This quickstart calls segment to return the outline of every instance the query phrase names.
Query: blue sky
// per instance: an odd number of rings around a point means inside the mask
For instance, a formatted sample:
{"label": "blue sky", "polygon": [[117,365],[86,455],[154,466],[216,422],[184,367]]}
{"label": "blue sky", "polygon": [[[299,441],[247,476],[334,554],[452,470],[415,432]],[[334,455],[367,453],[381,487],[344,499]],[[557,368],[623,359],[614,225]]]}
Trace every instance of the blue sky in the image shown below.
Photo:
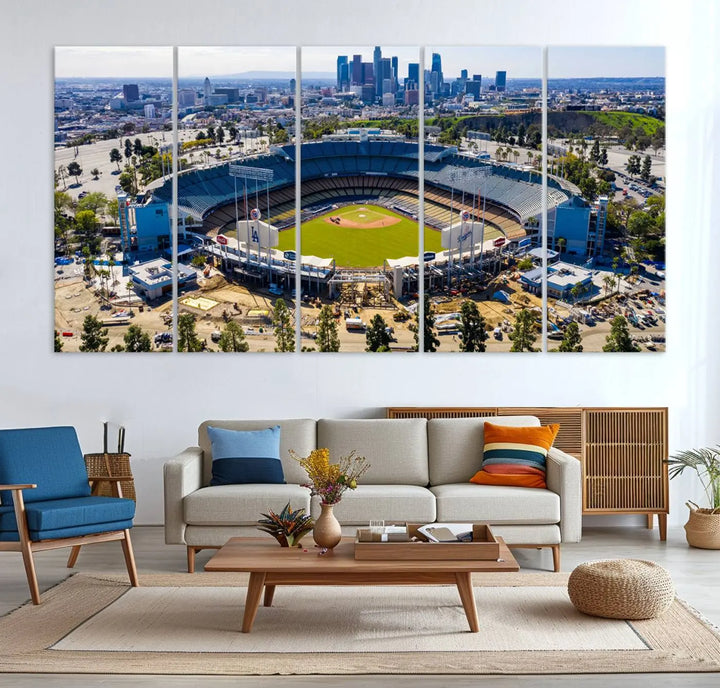
{"label": "blue sky", "polygon": [[[657,47],[550,47],[548,53],[548,72],[550,78],[585,77],[665,76],[665,49]],[[75,76],[96,77],[172,77],[172,47],[99,48],[95,47],[57,47],[55,57],[56,76],[60,78]],[[295,66],[295,48],[291,46],[267,46],[263,47],[233,47],[179,48],[180,76],[209,76],[249,71],[293,71]],[[447,79],[459,76],[461,69],[467,68],[470,74],[494,75],[497,70],[506,70],[509,78],[541,76],[541,50],[535,47],[472,47],[426,46],[425,51],[428,65],[432,52],[440,52],[443,60],[443,72]],[[309,47],[303,49],[303,70],[334,72],[337,54],[361,53],[364,61],[372,61],[373,46]],[[401,76],[407,74],[407,62],[417,60],[418,48],[382,46],[384,56],[399,56]]]}

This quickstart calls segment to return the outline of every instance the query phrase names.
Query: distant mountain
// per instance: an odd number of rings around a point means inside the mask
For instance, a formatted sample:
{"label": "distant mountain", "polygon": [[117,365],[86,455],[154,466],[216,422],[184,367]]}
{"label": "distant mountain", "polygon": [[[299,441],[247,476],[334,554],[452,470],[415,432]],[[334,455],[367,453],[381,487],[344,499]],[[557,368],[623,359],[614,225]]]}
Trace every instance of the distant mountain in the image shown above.
{"label": "distant mountain", "polygon": [[[254,80],[274,80],[295,78],[295,72],[285,71],[265,71],[258,70],[239,73],[222,75],[211,76],[210,78],[219,80],[224,79]],[[303,78],[336,79],[336,75],[332,72],[303,72]]]}

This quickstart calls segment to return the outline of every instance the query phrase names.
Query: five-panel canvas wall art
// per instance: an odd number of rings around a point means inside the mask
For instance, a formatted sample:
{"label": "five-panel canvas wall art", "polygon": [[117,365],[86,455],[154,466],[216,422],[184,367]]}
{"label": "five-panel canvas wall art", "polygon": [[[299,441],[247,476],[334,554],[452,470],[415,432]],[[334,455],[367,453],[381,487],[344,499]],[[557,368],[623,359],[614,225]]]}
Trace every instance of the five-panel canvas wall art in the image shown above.
{"label": "five-panel canvas wall art", "polygon": [[652,47],[532,47],[384,46],[306,47],[57,47],[55,53],[54,349],[59,352],[232,352],[463,353],[658,352],[665,351],[665,50]]}

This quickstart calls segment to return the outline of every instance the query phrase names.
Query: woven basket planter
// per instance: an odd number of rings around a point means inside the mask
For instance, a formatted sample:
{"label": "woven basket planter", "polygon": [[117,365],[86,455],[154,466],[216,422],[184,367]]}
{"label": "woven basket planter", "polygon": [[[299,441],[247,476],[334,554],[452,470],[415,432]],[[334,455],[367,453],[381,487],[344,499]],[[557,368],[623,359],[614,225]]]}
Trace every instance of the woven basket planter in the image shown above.
{"label": "woven basket planter", "polygon": [[571,601],[578,610],[589,615],[607,618],[628,619],[649,619],[662,615],[671,605],[675,596],[674,587],[668,571],[653,562],[640,560],[621,559],[589,562],[580,565],[571,573],[568,583],[568,591]]}
{"label": "woven basket planter", "polygon": [[693,502],[688,502],[687,505],[690,509],[689,520],[685,525],[686,537],[689,545],[693,547],[707,549],[720,549],[720,511],[704,508],[698,508]]}
{"label": "woven basket planter", "polygon": [[[89,480],[105,477],[129,477],[128,480],[120,482],[123,497],[136,500],[136,493],[130,465],[130,453],[97,453],[95,454],[85,454],[84,457]],[[114,496],[110,483],[100,482],[96,493],[100,496]]]}

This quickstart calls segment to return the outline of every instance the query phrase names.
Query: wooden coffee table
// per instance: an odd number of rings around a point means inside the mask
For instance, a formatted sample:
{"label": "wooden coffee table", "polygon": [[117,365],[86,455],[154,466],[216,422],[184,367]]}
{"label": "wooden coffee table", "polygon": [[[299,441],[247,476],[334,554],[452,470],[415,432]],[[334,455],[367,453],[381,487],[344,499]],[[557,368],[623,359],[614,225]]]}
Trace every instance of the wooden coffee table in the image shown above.
{"label": "wooden coffee table", "polygon": [[310,543],[304,548],[284,548],[268,538],[232,538],[205,564],[205,570],[215,572],[250,572],[241,632],[250,633],[258,609],[261,596],[264,589],[264,606],[271,606],[276,585],[456,585],[471,631],[478,632],[479,625],[471,579],[472,572],[517,572],[519,566],[502,539],[497,538],[500,544],[500,560],[354,560],[354,538],[344,538],[338,546],[324,554]]}

